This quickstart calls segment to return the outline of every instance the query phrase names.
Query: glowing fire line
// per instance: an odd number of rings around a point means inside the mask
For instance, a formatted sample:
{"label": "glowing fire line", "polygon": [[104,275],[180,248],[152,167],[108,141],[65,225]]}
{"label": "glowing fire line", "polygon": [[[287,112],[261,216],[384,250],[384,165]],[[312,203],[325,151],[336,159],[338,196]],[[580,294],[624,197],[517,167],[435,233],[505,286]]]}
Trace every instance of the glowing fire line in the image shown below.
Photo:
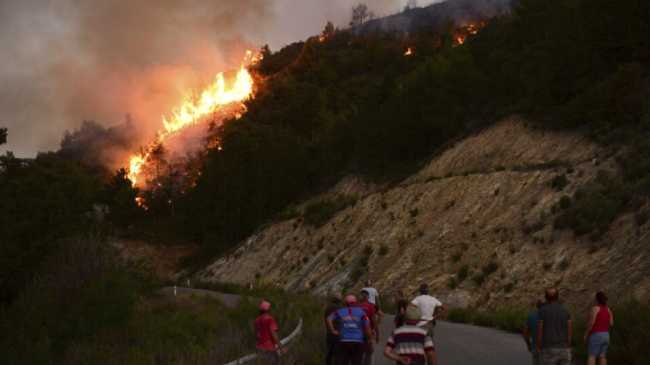
{"label": "glowing fire line", "polygon": [[[252,96],[253,80],[242,63],[241,69],[237,73],[235,85],[230,90],[226,90],[223,73],[219,73],[216,77],[215,82],[204,90],[199,98],[193,102],[188,95],[187,101],[181,106],[173,109],[173,116],[169,122],[163,115],[163,122],[164,128],[158,132],[158,138],[155,142],[151,143],[146,153],[137,154],[130,157],[130,168],[127,176],[134,187],[140,182],[140,175],[155,147],[166,139],[178,133],[189,126],[201,122],[203,116],[210,114],[222,106],[237,102],[241,103],[241,107],[245,109],[242,102]],[[245,62],[251,57],[252,53],[248,50]],[[255,63],[258,59],[253,57],[251,62]],[[137,199],[140,205],[140,198]]]}

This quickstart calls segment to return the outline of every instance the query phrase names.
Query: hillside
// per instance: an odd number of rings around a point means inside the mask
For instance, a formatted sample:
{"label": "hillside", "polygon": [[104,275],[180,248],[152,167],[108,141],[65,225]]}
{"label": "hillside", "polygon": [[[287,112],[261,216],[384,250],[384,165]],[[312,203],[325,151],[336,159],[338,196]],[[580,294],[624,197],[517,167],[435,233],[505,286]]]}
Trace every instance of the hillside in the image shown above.
{"label": "hillside", "polygon": [[[558,285],[566,304],[581,307],[590,303],[592,292],[604,289],[616,303],[633,295],[643,301],[650,298],[649,229],[648,224],[638,227],[632,214],[623,215],[611,224],[611,229],[595,243],[586,235],[577,237],[568,229],[553,229],[554,207],[563,195],[573,196],[579,188],[594,184],[599,170],[617,171],[615,156],[606,156],[601,148],[585,139],[580,132],[552,132],[539,130],[518,118],[510,118],[455,145],[395,188],[383,191],[356,178],[346,178],[328,193],[331,197],[341,192],[360,195],[357,203],[336,214],[323,227],[317,228],[297,218],[275,224],[253,235],[232,253],[219,259],[194,276],[202,280],[247,284],[259,279],[278,284],[288,290],[309,290],[316,294],[347,288],[356,293],[365,278],[370,278],[385,296],[399,288],[412,296],[421,282],[429,282],[435,295],[451,306],[475,305],[485,308],[497,308],[512,305],[529,306],[547,285]],[[551,187],[550,182],[554,177],[569,171],[567,185],[560,191]],[[467,278],[461,281],[457,273],[463,264],[470,266]],[[484,273],[492,262],[499,264],[498,269],[490,274]],[[479,285],[481,275],[485,276],[485,282]],[[457,287],[453,289],[450,280],[455,280]]]}

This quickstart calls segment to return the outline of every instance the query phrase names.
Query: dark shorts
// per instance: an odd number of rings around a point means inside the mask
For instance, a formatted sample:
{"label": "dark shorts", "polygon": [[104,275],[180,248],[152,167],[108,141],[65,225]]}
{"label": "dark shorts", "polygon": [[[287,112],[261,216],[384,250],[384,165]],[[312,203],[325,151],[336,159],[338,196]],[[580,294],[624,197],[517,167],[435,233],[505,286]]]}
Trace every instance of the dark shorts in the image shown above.
{"label": "dark shorts", "polygon": [[259,349],[256,349],[257,358],[262,361],[273,363],[277,362],[279,360],[279,356],[277,352],[278,351],[271,351]]}
{"label": "dark shorts", "polygon": [[364,344],[361,342],[340,342],[337,354],[337,365],[362,365],[363,358],[364,352]]}

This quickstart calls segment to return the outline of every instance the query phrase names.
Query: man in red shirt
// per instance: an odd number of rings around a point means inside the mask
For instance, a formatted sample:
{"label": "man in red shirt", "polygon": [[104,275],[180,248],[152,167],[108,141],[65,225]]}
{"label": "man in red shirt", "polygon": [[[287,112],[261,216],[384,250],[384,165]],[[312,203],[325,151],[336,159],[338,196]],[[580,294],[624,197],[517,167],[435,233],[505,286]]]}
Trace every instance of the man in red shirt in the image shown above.
{"label": "man in red shirt", "polygon": [[[370,347],[367,343],[369,338],[372,338],[372,330],[376,335],[376,343],[379,343],[380,337],[378,330],[378,324],[383,320],[384,314],[381,310],[376,311],[375,306],[369,302],[369,296],[364,290],[359,297],[359,304],[356,306],[363,309],[366,315],[370,319],[371,325],[371,329],[370,333],[366,333],[365,327],[363,331],[365,347],[363,365],[373,365],[373,347]],[[375,318],[375,312],[378,316],[378,319]]]}
{"label": "man in red shirt", "polygon": [[284,356],[286,354],[286,350],[280,341],[277,332],[277,326],[274,318],[269,315],[270,303],[265,301],[260,304],[259,309],[260,316],[254,320],[254,324],[257,340],[257,349],[256,351],[258,358],[264,358],[276,361],[279,357],[276,348],[276,344]]}

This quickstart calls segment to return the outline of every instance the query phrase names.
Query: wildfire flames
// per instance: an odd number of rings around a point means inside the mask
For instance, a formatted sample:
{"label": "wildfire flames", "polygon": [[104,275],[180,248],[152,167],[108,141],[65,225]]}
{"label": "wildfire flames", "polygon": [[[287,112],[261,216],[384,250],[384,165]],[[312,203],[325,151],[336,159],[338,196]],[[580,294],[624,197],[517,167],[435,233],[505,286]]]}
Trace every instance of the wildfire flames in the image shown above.
{"label": "wildfire flames", "polygon": [[485,22],[482,22],[476,25],[470,24],[462,28],[457,31],[454,37],[454,46],[460,45],[464,43],[469,35],[477,34],[479,29],[485,26]]}
{"label": "wildfire flames", "polygon": [[[134,187],[141,184],[141,174],[148,163],[154,150],[163,142],[177,135],[190,126],[205,122],[205,117],[214,113],[222,112],[226,109],[238,116],[245,110],[244,101],[252,96],[253,80],[244,65],[249,62],[256,63],[260,58],[252,56],[252,52],[248,51],[240,69],[237,73],[235,82],[233,87],[227,90],[223,72],[216,76],[214,83],[203,90],[200,96],[194,98],[190,93],[182,105],[173,109],[173,116],[169,121],[163,116],[163,129],[159,130],[156,141],[152,142],[146,150],[130,157],[130,166],[128,177]],[[136,199],[140,205],[140,197]]]}
{"label": "wildfire flames", "polygon": [[412,50],[410,46],[407,51],[404,55],[404,56],[408,56],[412,54]]}

